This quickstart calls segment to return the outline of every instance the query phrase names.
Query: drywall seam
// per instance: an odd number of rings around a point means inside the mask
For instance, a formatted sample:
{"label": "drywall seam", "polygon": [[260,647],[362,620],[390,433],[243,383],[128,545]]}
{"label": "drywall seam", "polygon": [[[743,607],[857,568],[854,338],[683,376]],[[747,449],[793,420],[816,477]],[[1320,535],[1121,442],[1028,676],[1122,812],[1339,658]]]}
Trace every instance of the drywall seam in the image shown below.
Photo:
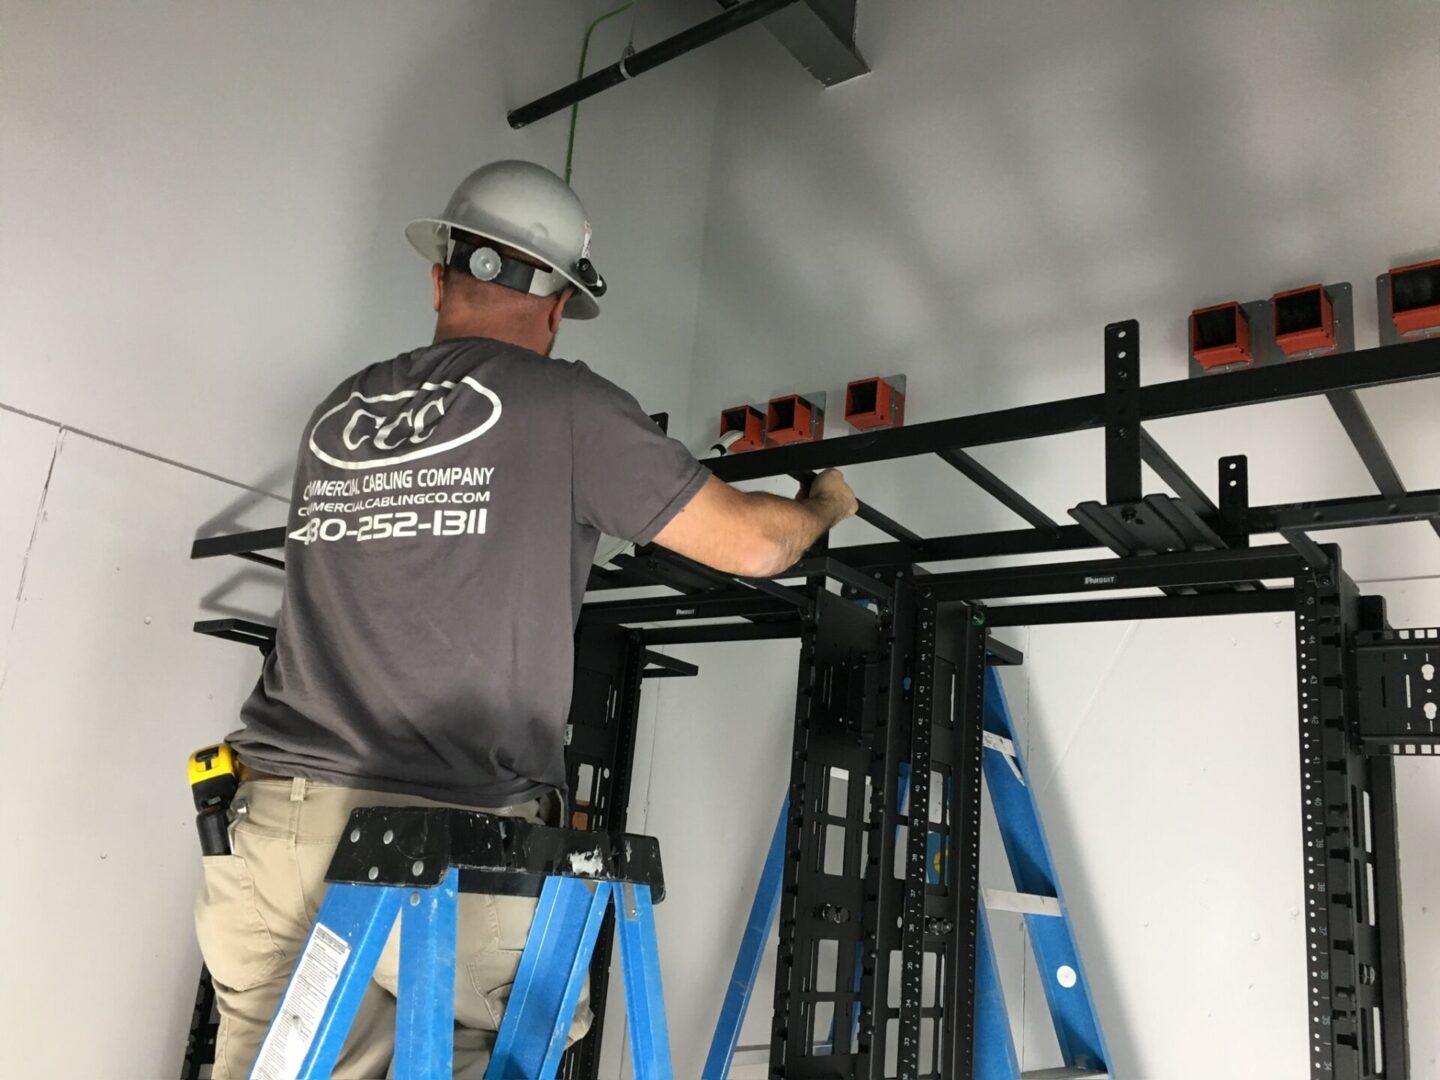
{"label": "drywall seam", "polygon": [[[1079,720],[1061,751],[1050,766],[1047,777],[1035,787],[1037,793],[1048,789],[1059,773],[1065,758],[1094,713],[1095,706],[1103,689],[1129,647],[1141,624],[1137,621],[1131,621],[1127,626],[1111,657],[1099,674],[1094,691],[1081,712]],[[1030,780],[1035,783],[1033,772]]]}
{"label": "drywall seam", "polygon": [[0,402],[0,410],[55,427],[63,434],[67,432],[147,458],[179,469],[284,503],[289,503],[288,496],[258,488],[201,468],[92,432],[70,426],[51,418]]}
{"label": "drywall seam", "polygon": [[[60,428],[56,436],[49,465],[36,508],[31,532],[21,564],[9,633],[13,634],[23,600],[30,559],[35,547],[44,515],[50,487],[65,437],[65,428]],[[4,666],[0,671],[0,698],[3,692],[8,675],[8,661],[9,651],[7,648]]]}

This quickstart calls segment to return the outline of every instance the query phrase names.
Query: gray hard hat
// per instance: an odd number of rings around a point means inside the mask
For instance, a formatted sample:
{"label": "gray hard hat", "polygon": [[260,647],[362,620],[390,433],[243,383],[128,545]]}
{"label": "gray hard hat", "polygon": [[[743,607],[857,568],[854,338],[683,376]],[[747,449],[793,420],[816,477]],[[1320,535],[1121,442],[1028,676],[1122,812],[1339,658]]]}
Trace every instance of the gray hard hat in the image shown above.
{"label": "gray hard hat", "polygon": [[405,229],[407,239],[420,254],[434,262],[447,265],[454,245],[453,229],[503,244],[553,268],[549,273],[536,273],[527,290],[533,295],[552,295],[571,285],[576,290],[565,306],[565,317],[589,320],[600,313],[596,298],[604,292],[604,283],[589,261],[591,229],[579,198],[560,176],[533,162],[506,159],[477,168],[458,186],[440,217],[413,220]]}

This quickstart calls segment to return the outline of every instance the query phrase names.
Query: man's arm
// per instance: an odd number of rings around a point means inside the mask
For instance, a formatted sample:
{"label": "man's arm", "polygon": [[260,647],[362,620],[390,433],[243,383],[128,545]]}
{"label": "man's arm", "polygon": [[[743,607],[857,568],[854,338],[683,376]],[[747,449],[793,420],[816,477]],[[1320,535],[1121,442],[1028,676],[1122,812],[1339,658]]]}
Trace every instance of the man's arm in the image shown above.
{"label": "man's arm", "polygon": [[654,542],[688,558],[724,572],[749,577],[775,576],[792,566],[817,539],[835,525],[856,512],[857,500],[839,470],[827,470],[815,478],[807,492],[791,500],[765,493],[741,492],[713,476],[656,536]]}

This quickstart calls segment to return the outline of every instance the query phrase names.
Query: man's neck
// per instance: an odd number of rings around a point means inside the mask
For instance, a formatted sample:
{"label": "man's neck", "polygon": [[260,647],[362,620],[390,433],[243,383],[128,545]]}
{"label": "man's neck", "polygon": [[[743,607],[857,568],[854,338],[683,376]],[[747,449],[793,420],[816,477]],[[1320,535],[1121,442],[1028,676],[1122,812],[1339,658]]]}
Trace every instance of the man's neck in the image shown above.
{"label": "man's neck", "polygon": [[553,339],[543,327],[538,331],[531,325],[521,325],[509,320],[473,318],[460,320],[442,320],[438,322],[433,340],[436,344],[448,340],[460,338],[485,338],[511,344],[547,356],[553,345]]}

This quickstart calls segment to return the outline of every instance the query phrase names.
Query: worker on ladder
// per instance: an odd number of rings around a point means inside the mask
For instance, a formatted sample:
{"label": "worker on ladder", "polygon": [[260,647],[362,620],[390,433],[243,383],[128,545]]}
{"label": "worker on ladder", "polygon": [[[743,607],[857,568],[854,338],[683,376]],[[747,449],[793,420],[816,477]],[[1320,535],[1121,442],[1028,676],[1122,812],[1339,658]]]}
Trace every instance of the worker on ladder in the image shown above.
{"label": "worker on ladder", "polygon": [[[239,759],[242,781],[230,806],[230,853],[207,856],[195,913],[200,946],[215,986],[220,1017],[214,1077],[241,1077],[250,1070],[325,892],[325,872],[352,809],[365,806],[455,805],[550,825],[563,823],[564,733],[571,693],[572,636],[600,534],[659,544],[723,572],[762,577],[788,568],[821,534],[856,510],[856,499],[838,472],[823,473],[796,500],[738,491],[712,477],[681,444],[664,436],[631,396],[583,365],[549,356],[563,317],[593,319],[607,286],[590,259],[591,229],[579,199],[561,179],[537,164],[503,160],[478,169],[461,183],[441,217],[412,221],[405,235],[430,262],[437,324],[433,343],[363,368],[336,387],[316,408],[301,437],[287,530],[285,591],[275,646],[229,740]],[[466,894],[459,898],[455,1052],[456,1075],[482,1076],[535,911],[534,899]],[[398,935],[392,933],[334,1075],[383,1078],[393,1051]],[[578,1040],[591,1022],[584,995],[569,1034]]]}

